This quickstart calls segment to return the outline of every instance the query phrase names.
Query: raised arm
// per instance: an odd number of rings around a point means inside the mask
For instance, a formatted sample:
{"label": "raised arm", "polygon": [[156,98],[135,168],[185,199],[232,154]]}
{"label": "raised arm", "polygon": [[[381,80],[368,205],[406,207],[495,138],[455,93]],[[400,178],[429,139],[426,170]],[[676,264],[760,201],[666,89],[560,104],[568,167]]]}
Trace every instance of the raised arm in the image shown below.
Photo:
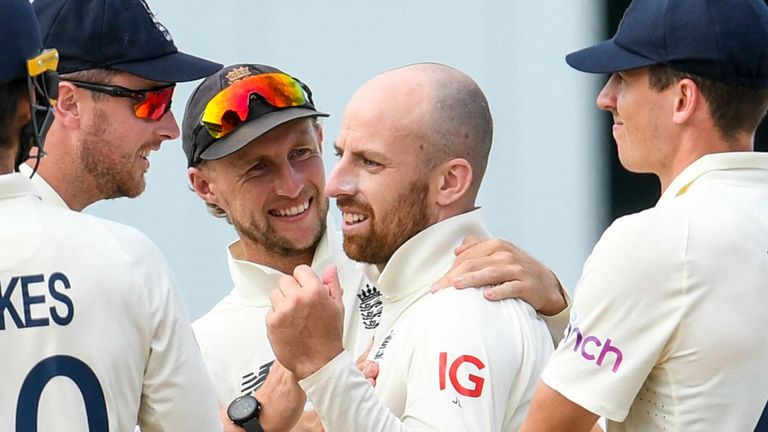
{"label": "raised arm", "polygon": [[454,251],[456,258],[450,270],[433,285],[432,292],[450,286],[460,289],[468,287],[484,287],[484,297],[490,300],[499,300],[507,298],[519,298],[528,303],[544,318],[554,341],[559,342],[567,325],[569,310],[569,299],[556,275],[547,267],[510,242],[500,239],[491,239],[483,240],[468,235]]}

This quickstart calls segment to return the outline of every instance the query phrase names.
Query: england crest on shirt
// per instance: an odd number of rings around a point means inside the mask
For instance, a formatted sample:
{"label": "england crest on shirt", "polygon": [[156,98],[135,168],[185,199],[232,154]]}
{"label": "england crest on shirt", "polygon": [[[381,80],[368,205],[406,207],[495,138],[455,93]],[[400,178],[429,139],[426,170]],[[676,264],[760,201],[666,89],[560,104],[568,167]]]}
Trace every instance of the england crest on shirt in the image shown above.
{"label": "england crest on shirt", "polygon": [[374,329],[378,327],[381,318],[383,303],[382,305],[381,294],[377,287],[367,282],[357,295],[360,301],[360,312],[363,323],[366,329]]}

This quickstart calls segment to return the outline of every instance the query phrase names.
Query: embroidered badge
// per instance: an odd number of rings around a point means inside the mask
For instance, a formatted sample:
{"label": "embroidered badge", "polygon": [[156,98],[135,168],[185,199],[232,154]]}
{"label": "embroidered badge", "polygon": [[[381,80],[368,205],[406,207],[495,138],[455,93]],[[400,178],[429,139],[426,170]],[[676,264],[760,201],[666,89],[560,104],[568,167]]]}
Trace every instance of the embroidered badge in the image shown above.
{"label": "embroidered badge", "polygon": [[158,21],[155,15],[151,10],[145,0],[140,0],[153,22],[156,27],[163,35],[168,42],[174,42],[170,33],[164,25]]}
{"label": "embroidered badge", "polygon": [[252,74],[248,67],[244,66],[235,68],[228,72],[225,76],[231,85],[235,81],[240,79],[244,77],[252,75]]}
{"label": "embroidered badge", "polygon": [[362,288],[357,295],[360,301],[360,313],[365,329],[374,329],[378,327],[382,312],[383,307],[381,298],[381,294],[377,287],[371,285],[366,283],[365,288]]}

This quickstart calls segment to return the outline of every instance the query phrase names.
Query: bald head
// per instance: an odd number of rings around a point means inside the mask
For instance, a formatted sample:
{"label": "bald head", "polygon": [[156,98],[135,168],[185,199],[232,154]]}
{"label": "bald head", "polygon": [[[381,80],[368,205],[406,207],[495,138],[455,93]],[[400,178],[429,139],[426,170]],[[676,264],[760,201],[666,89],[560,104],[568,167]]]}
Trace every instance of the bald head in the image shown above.
{"label": "bald head", "polygon": [[347,109],[354,110],[357,115],[364,113],[382,127],[420,144],[413,151],[420,152],[426,169],[455,158],[462,158],[469,162],[473,170],[472,193],[476,195],[486,168],[492,141],[493,124],[487,100],[478,85],[467,75],[451,67],[433,63],[423,63],[406,66],[386,72],[375,77],[361,87],[353,97]]}

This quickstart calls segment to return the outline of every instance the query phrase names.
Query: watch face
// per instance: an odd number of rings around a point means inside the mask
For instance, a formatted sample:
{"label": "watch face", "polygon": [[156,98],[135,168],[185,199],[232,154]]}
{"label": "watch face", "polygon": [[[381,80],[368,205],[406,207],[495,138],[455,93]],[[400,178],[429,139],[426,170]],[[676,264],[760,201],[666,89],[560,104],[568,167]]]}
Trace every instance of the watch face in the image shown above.
{"label": "watch face", "polygon": [[227,414],[232,421],[236,423],[246,421],[255,416],[257,412],[258,402],[252,395],[245,395],[234,400],[229,406],[227,410]]}

